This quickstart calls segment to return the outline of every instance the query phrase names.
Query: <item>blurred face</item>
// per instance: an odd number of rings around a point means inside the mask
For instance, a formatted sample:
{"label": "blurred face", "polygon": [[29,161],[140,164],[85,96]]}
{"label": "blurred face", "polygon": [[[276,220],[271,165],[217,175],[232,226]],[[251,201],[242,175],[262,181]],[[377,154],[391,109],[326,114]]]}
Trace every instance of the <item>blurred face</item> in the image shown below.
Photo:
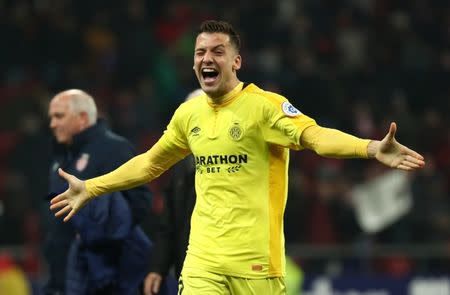
{"label": "blurred face", "polygon": [[66,95],[60,95],[53,98],[49,106],[49,111],[48,113],[50,121],[50,128],[58,143],[65,144],[67,145],[72,143],[73,136],[79,133],[83,130],[86,123],[87,118],[86,113],[76,113],[71,110],[70,97]]}
{"label": "blurred face", "polygon": [[223,33],[202,33],[197,36],[195,48],[194,61],[194,70],[202,90],[212,98],[221,96],[232,90],[239,82],[236,73],[241,67],[241,58],[236,49],[231,45],[229,36]]}

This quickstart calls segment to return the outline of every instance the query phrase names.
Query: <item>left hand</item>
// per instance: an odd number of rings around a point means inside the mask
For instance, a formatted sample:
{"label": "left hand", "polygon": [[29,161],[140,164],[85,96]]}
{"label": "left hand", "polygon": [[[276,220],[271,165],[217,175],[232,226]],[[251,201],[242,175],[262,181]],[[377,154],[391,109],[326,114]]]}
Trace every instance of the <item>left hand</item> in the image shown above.
{"label": "left hand", "polygon": [[395,134],[397,129],[396,123],[392,122],[390,126],[389,130],[386,136],[380,141],[370,141],[368,148],[368,154],[370,158],[376,158],[380,162],[390,167],[402,170],[409,171],[421,168],[425,165],[424,157],[418,153],[397,142],[395,138]]}
{"label": "left hand", "polygon": [[144,294],[147,295],[152,295],[157,294],[159,293],[162,280],[162,276],[158,273],[154,272],[150,272],[145,279],[144,284]]}
{"label": "left hand", "polygon": [[88,195],[87,190],[86,192],[85,182],[59,168],[58,171],[59,175],[65,179],[70,187],[66,191],[51,199],[50,204],[50,210],[60,210],[55,213],[56,218],[65,215],[64,222],[67,222],[72,216],[89,202],[92,197]]}

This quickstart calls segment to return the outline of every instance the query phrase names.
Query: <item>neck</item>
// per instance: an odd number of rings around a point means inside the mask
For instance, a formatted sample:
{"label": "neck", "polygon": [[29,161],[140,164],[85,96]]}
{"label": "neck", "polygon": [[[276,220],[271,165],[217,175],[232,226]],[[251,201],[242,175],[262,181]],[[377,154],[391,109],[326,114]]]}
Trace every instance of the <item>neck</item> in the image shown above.
{"label": "neck", "polygon": [[238,84],[241,83],[236,77],[235,79],[233,79],[227,83],[226,89],[224,92],[211,94],[212,95],[208,95],[211,99],[213,101],[216,103],[221,103],[221,101],[225,95],[226,96],[229,93],[235,89]]}
{"label": "neck", "polygon": [[208,103],[212,106],[216,106],[223,105],[227,103],[233,99],[236,95],[238,93],[242,90],[243,84],[242,82],[238,81],[237,82],[233,88],[232,88],[226,93],[220,96],[214,97],[212,97],[208,95]]}

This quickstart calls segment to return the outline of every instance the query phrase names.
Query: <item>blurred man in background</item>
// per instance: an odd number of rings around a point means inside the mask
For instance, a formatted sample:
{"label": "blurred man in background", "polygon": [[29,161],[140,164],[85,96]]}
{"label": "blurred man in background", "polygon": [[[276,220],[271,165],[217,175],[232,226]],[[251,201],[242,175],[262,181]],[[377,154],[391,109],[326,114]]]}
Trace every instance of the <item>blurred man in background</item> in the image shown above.
{"label": "blurred man in background", "polygon": [[[132,294],[129,290],[137,290],[148,269],[148,257],[150,253],[150,242],[138,225],[150,211],[150,193],[143,185],[132,189],[115,194],[108,202],[94,202],[87,207],[85,213],[69,223],[64,223],[54,218],[50,219],[44,250],[49,269],[49,279],[45,287],[45,294],[51,295],[64,294]],[[83,179],[103,174],[117,167],[135,155],[134,149],[130,142],[109,130],[104,121],[97,119],[97,107],[92,97],[84,91],[74,89],[61,92],[51,99],[48,111],[50,126],[55,139],[55,145],[52,163],[50,167],[49,196],[53,196],[65,190],[68,186],[57,174],[58,168],[63,168]]]}

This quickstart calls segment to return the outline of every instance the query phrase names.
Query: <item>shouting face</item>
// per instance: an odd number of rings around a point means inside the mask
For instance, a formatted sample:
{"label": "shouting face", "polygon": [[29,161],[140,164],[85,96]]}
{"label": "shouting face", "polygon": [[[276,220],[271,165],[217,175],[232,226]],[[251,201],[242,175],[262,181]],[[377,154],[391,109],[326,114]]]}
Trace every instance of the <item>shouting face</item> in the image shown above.
{"label": "shouting face", "polygon": [[241,57],[234,46],[230,43],[230,39],[228,35],[223,33],[209,33],[203,32],[197,36],[195,48],[194,61],[194,70],[201,87],[206,94],[212,98],[220,97],[232,90],[239,82],[236,73],[241,67]]}

